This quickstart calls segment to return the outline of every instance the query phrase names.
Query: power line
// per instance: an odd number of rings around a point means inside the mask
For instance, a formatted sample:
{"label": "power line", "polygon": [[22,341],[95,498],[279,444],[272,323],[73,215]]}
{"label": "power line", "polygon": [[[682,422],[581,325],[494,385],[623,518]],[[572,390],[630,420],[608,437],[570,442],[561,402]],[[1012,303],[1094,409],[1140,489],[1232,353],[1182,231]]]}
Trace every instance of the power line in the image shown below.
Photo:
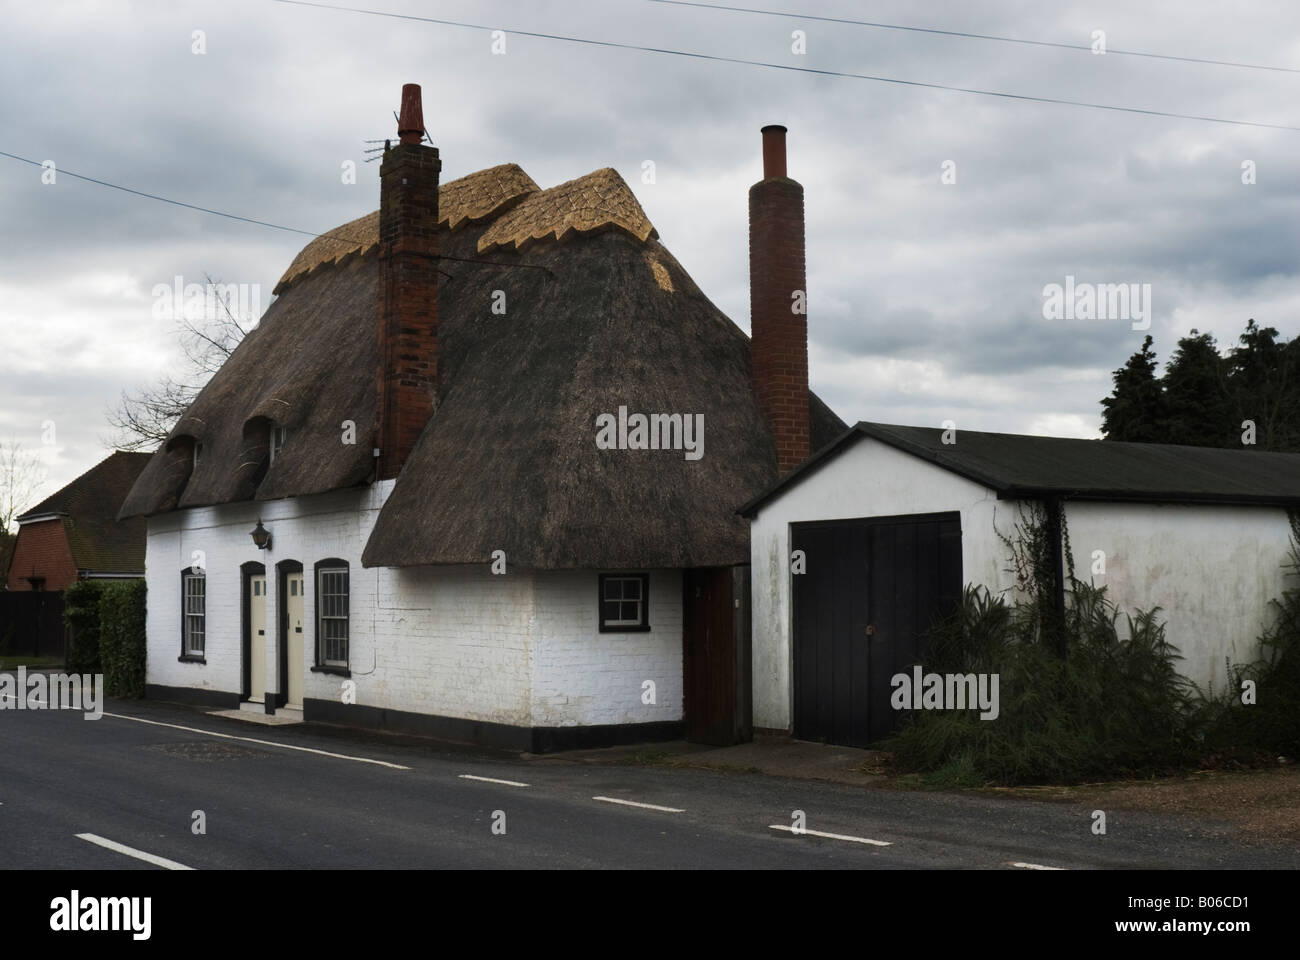
{"label": "power line", "polygon": [[[55,167],[56,175],[68,176],[146,198],[230,219],[259,225],[275,229],[316,237],[327,236],[308,231],[232,214],[156,195]],[[0,150],[1,156],[39,167],[44,167],[41,162]]]}
{"label": "power line", "polygon": [[[335,232],[319,233],[234,214],[146,192],[104,180],[76,173],[66,169],[55,167],[56,175],[70,177],[145,198],[229,219],[302,235],[317,239],[329,239],[361,245],[368,243],[370,238],[356,238]],[[513,264],[484,259],[456,257],[439,253],[438,259],[486,265],[540,269],[550,274],[550,270],[544,266],[529,264]],[[42,162],[0,150],[0,156],[38,167],[44,167]]]}
{"label": "power line", "polygon": [[[941,29],[902,25],[853,19],[785,12],[699,2],[692,0],[647,0],[652,3],[731,12],[739,12],[788,18],[957,37],[1092,52],[1091,45],[1037,40]],[[1141,51],[1123,50],[1107,47],[1104,54],[1146,58],[1300,74],[1300,68],[1296,68],[1203,58],[1168,55]]]}
{"label": "power line", "polygon": [[[630,50],[712,61],[738,64],[831,77],[863,80],[1030,102],[1070,106],[1168,118],[1300,132],[1300,127],[1262,122],[1214,117],[1065,99],[1026,95],[840,71],[803,67],[612,41],[520,30],[504,30],[515,35],[551,40]],[[502,29],[487,25],[350,7],[336,6],[302,0],[273,0],[281,3],[341,12],[346,12],[480,30]]]}

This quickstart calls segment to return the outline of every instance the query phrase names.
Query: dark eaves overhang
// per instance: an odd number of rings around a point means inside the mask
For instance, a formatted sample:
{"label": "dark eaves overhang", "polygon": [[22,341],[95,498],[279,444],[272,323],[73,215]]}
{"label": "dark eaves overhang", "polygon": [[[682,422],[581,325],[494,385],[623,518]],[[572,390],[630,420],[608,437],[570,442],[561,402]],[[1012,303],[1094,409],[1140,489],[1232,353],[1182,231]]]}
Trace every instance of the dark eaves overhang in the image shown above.
{"label": "dark eaves overhang", "polygon": [[869,437],[992,490],[999,500],[1042,500],[1049,499],[1125,503],[1150,503],[1188,505],[1227,505],[1300,508],[1300,495],[1248,494],[1222,494],[1201,492],[1136,490],[1120,488],[1106,489],[1077,489],[1063,486],[1045,487],[1009,484],[982,471],[960,464],[928,447],[920,445],[898,436],[882,425],[859,422],[817,452],[773,486],[735,511],[740,515],[752,520],[763,506],[814,473],[862,437]]}

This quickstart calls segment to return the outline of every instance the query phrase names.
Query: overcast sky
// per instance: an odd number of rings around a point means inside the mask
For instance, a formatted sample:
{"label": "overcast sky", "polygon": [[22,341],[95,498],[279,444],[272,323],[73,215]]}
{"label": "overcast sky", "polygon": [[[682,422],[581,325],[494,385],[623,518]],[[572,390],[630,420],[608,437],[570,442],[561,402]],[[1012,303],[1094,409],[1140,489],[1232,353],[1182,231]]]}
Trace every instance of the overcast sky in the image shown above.
{"label": "overcast sky", "polygon": [[[402,83],[422,84],[426,124],[442,156],[444,182],[484,167],[516,161],[544,188],[610,165],[630,183],[663,241],[713,302],[748,331],[747,188],[761,175],[760,126],[780,122],[789,128],[789,172],[806,191],[811,385],[843,419],[1081,437],[1099,436],[1100,398],[1143,336],[1128,319],[1043,319],[1044,285],[1066,282],[1151,284],[1154,345],[1162,361],[1193,326],[1231,345],[1250,316],[1293,337],[1300,322],[1300,132],[1040,103],[522,36],[529,31],[960,87],[1300,127],[1300,74],[1122,55],[1118,49],[1300,69],[1300,7],[1293,3],[1144,2],[1002,3],[747,0],[754,7],[1089,46],[1102,29],[1109,54],[631,0],[352,1],[357,7],[468,22],[462,27],[251,0],[232,2],[0,3],[0,150],[175,200],[318,233],[378,208],[377,163],[364,164],[365,140],[393,136]],[[0,440],[14,439],[46,458],[49,494],[108,454],[105,414],[121,392],[155,381],[179,362],[172,321],[153,318],[151,289],[176,277],[261,285],[262,304],[306,237],[157,202],[62,175],[43,185],[39,168],[0,156]],[[491,28],[507,31],[505,55],[493,55]],[[792,30],[805,31],[806,54],[792,52]],[[357,183],[342,183],[345,161],[357,162]],[[655,183],[642,183],[643,161],[654,161]],[[1243,185],[1243,162],[1253,161],[1256,183]],[[54,443],[42,445],[43,423],[54,422]],[[947,160],[956,183],[941,182]]]}

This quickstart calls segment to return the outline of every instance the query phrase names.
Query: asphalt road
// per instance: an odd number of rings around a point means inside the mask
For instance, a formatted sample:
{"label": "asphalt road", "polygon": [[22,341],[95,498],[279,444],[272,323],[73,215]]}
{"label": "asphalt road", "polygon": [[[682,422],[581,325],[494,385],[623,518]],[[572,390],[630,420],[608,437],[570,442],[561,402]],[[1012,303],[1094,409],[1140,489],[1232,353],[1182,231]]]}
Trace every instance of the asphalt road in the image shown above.
{"label": "asphalt road", "polygon": [[[0,711],[0,869],[161,869],[140,854],[196,869],[323,868],[737,868],[838,869],[981,868],[1029,869],[1022,864],[1062,868],[1300,868],[1300,849],[1246,843],[1226,824],[1108,810],[1106,835],[1093,835],[1091,817],[1071,806],[940,793],[902,792],[744,774],[639,766],[600,766],[529,759],[314,725],[269,728],[162,704],[109,701],[104,718],[90,722],[71,711]],[[835,838],[771,828],[792,826],[793,811],[804,810],[806,830],[839,835]],[[119,852],[82,837],[89,834],[135,852]],[[193,833],[194,811],[202,811],[206,833]],[[622,805],[610,799],[667,808]],[[516,781],[519,786],[468,778]]]}

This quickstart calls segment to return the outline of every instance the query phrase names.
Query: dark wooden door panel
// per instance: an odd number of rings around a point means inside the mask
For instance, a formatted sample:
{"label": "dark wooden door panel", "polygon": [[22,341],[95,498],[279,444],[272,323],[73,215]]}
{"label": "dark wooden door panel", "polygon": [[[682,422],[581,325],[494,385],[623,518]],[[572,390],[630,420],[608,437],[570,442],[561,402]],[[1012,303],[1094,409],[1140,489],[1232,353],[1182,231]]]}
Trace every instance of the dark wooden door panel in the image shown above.
{"label": "dark wooden door panel", "polygon": [[935,616],[952,608],[961,591],[960,519],[955,515],[930,515],[922,517],[898,517],[793,525],[791,549],[804,551],[807,572],[792,576],[794,729],[795,737],[864,747],[894,730],[899,718],[889,703],[891,677],[922,659],[921,640]]}
{"label": "dark wooden door panel", "polygon": [[738,689],[741,678],[738,669],[738,636],[733,593],[734,575],[732,568],[690,569],[683,574],[683,623],[685,718],[686,737],[689,741],[721,745],[733,745],[749,723],[740,721]]}

